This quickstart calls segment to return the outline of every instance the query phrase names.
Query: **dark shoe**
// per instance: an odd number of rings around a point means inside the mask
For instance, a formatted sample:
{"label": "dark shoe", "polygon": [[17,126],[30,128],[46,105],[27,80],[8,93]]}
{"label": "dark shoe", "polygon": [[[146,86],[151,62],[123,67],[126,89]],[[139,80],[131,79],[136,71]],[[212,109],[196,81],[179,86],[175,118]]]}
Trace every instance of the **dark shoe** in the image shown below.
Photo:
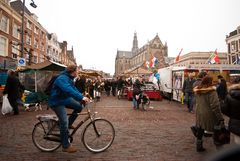
{"label": "dark shoe", "polygon": [[197,147],[197,152],[202,152],[206,151],[206,149],[202,147],[198,148]]}
{"label": "dark shoe", "polygon": [[196,148],[197,152],[203,152],[207,149],[203,148],[203,144],[202,140],[197,140],[197,147]]}
{"label": "dark shoe", "polygon": [[212,137],[213,134],[205,132],[204,133],[204,137]]}
{"label": "dark shoe", "polygon": [[72,125],[69,125],[69,129],[75,129],[76,127]]}
{"label": "dark shoe", "polygon": [[195,137],[197,137],[197,131],[198,131],[196,126],[192,126],[190,127],[192,132]]}
{"label": "dark shoe", "polygon": [[14,112],[14,115],[19,115],[19,112]]}
{"label": "dark shoe", "polygon": [[71,145],[67,148],[62,148],[62,151],[65,152],[72,153],[77,152],[77,149]]}

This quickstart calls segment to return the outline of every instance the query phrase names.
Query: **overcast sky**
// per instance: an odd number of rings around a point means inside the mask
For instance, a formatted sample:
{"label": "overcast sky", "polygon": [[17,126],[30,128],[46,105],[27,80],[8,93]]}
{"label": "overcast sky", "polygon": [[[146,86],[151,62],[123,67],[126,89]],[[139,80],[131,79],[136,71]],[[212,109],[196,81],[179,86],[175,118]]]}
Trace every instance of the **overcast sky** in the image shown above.
{"label": "overcast sky", "polygon": [[137,32],[138,44],[139,48],[151,40],[158,34],[163,44],[167,43],[169,56],[176,57],[183,47],[182,55],[194,51],[213,51],[217,48],[219,52],[227,52],[227,47],[225,40],[226,36],[240,25],[240,0],[34,0],[38,7],[34,9],[29,6],[30,0],[26,0],[26,5],[30,11],[36,14],[40,23],[50,33],[56,33],[60,42],[64,41],[68,41],[68,49],[74,48],[74,52],[77,63],[83,65],[83,68],[91,68],[114,74],[115,60],[117,50],[131,51],[134,32]]}

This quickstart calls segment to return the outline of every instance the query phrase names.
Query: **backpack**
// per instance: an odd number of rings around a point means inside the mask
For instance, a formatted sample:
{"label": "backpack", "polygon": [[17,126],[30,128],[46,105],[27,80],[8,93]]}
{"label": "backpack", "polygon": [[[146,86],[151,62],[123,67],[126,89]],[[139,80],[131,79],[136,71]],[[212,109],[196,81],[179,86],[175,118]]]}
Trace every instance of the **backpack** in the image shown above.
{"label": "backpack", "polygon": [[55,77],[54,75],[48,83],[47,86],[44,91],[44,93],[48,96],[52,95],[51,94],[51,91],[53,84],[58,76],[57,74]]}

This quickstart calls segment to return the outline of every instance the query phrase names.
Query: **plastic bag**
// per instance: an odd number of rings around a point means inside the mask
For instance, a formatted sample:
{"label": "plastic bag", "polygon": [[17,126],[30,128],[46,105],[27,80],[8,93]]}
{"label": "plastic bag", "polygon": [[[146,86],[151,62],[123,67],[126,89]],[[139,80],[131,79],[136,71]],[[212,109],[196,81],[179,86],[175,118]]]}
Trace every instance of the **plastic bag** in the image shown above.
{"label": "plastic bag", "polygon": [[13,111],[13,109],[9,102],[7,95],[8,94],[4,95],[3,95],[2,110],[2,114],[4,115]]}

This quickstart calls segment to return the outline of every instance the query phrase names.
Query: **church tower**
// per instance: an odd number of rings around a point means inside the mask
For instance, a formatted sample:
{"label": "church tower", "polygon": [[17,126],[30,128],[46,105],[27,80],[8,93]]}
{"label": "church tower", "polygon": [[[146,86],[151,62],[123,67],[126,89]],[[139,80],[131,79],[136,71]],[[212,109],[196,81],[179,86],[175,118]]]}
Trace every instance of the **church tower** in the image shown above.
{"label": "church tower", "polygon": [[137,34],[135,31],[134,36],[132,50],[132,56],[135,56],[136,55],[138,50],[138,45]]}

